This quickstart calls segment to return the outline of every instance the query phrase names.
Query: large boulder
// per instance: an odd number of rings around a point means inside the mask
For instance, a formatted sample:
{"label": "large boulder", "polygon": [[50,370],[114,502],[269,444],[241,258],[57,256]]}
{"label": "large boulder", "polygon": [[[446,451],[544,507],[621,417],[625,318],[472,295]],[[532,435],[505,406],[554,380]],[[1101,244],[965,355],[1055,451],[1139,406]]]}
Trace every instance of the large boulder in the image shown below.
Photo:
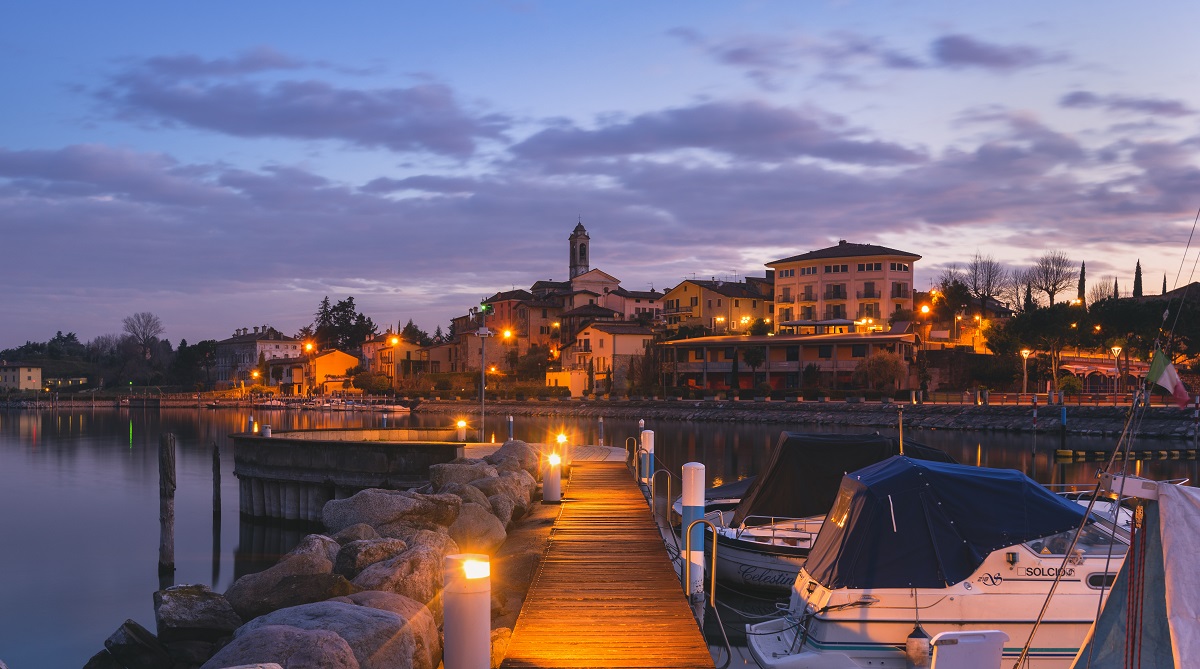
{"label": "large boulder", "polygon": [[311,534],[304,537],[284,558],[309,554],[323,557],[331,562],[335,561],[341,546],[336,540],[327,536],[316,534]]}
{"label": "large boulder", "polygon": [[410,598],[393,593],[377,591],[364,591],[336,601],[346,601],[362,606],[389,611],[401,616],[407,621],[406,630],[411,630],[416,646],[411,667],[415,669],[437,669],[442,657],[442,649],[438,627],[433,615],[426,606]]}
{"label": "large boulder", "polygon": [[352,583],[365,590],[378,590],[402,595],[428,606],[440,621],[441,607],[438,597],[443,585],[442,572],[445,555],[460,552],[457,544],[446,534],[426,532],[414,537],[408,549],[391,559],[376,563],[363,570]]}
{"label": "large boulder", "polygon": [[498,476],[479,479],[469,484],[479,489],[489,498],[495,495],[504,495],[510,498],[514,504],[513,518],[518,519],[527,512],[536,489],[536,482],[526,471],[514,471],[501,472]]}
{"label": "large boulder", "polygon": [[267,663],[276,663],[284,669],[360,669],[361,665],[348,642],[333,631],[280,625],[263,625],[239,633],[237,637],[202,665],[201,669],[221,669],[237,666],[260,666]]}
{"label": "large boulder", "polygon": [[485,507],[490,511],[490,504],[486,496],[476,487],[463,483],[452,482],[447,484],[437,491],[440,493],[453,494],[460,497],[464,503],[475,503]]}
{"label": "large boulder", "polygon": [[326,600],[335,597],[345,596],[361,590],[340,574],[321,573],[319,574],[299,574],[284,577],[272,588],[248,605],[243,605],[244,615],[247,620],[258,617],[277,610]]}
{"label": "large boulder", "polygon": [[202,584],[190,585],[177,585],[155,592],[153,596],[155,617],[158,639],[167,643],[180,640],[214,641],[232,634],[243,622],[225,597]]}
{"label": "large boulder", "polygon": [[326,601],[279,610],[244,625],[235,636],[235,641],[264,627],[281,626],[305,630],[320,630],[333,633],[346,641],[361,669],[390,669],[409,666],[416,652],[416,643],[404,617],[391,611],[351,604],[340,601]]}
{"label": "large boulder", "polygon": [[498,494],[487,498],[491,507],[492,514],[507,528],[511,523],[514,515],[515,503],[511,497],[502,494]]}
{"label": "large boulder", "polygon": [[498,669],[506,656],[508,647],[511,641],[512,633],[512,629],[505,627],[495,629],[491,630],[491,652],[490,669]]}
{"label": "large boulder", "polygon": [[455,495],[441,494],[428,495],[407,491],[375,489],[365,489],[349,498],[328,501],[323,508],[323,521],[330,531],[338,532],[357,523],[365,523],[377,529],[381,526],[396,521],[402,521],[449,526],[456,519],[462,500]]}
{"label": "large boulder", "polygon": [[311,553],[306,553],[298,555],[287,556],[278,563],[263,571],[246,575],[236,580],[225,593],[225,597],[233,607],[234,611],[245,620],[255,617],[260,608],[260,602],[270,596],[272,590],[276,588],[284,578],[299,575],[331,574],[333,566],[332,562],[324,556]]}
{"label": "large boulder", "polygon": [[429,474],[430,484],[434,490],[441,491],[443,487],[450,483],[466,484],[473,480],[498,475],[497,469],[483,460],[461,458],[449,463],[432,464],[429,468]]}
{"label": "large boulder", "polygon": [[461,550],[470,553],[481,553],[492,554],[505,540],[507,536],[504,523],[482,506],[474,503],[465,503],[462,508],[457,520],[449,527],[449,533]]}
{"label": "large boulder", "polygon": [[165,646],[151,633],[135,621],[127,619],[104,643],[105,648],[120,664],[128,669],[159,669],[172,666],[173,661]]}
{"label": "large boulder", "polygon": [[387,538],[354,541],[346,544],[338,554],[334,567],[334,571],[350,579],[354,578],[364,569],[372,564],[391,558],[404,551],[408,547],[403,540]]}
{"label": "large boulder", "polygon": [[540,455],[538,451],[523,441],[517,440],[511,440],[506,442],[497,450],[484,459],[488,462],[494,464],[500,463],[505,457],[515,457],[520,463],[521,468],[534,477],[538,475],[540,463]]}
{"label": "large boulder", "polygon": [[365,523],[358,523],[348,527],[333,535],[333,539],[343,546],[351,542],[361,540],[376,539],[380,538],[377,532],[369,525]]}

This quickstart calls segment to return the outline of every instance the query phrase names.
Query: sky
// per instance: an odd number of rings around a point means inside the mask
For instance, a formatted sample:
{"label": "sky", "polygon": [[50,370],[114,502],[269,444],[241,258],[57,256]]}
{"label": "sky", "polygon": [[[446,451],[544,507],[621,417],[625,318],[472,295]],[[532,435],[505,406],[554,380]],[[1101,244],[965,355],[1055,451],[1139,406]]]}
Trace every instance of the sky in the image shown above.
{"label": "sky", "polygon": [[268,324],[290,335],[311,322],[320,299],[349,297],[382,328],[411,320],[430,333],[494,292],[568,277],[568,235],[582,221],[592,238],[591,265],[617,277],[628,290],[668,289],[686,278],[762,276],[767,262],[849,240],[916,252],[916,289],[926,290],[945,268],[980,253],[1017,268],[1054,249],[1086,264],[1088,283],[1115,279],[1128,291],[1139,259],[1148,293],[1189,282],[1196,252],[1185,253],[1200,200],[1200,43],[1192,34],[1200,9],[1195,2],[960,2],[700,0],[639,3],[604,0],[438,2],[41,2],[0,5],[0,349],[73,331],[82,340],[121,331],[122,318],[145,310],[159,315],[173,344],[228,337],[237,328]]}

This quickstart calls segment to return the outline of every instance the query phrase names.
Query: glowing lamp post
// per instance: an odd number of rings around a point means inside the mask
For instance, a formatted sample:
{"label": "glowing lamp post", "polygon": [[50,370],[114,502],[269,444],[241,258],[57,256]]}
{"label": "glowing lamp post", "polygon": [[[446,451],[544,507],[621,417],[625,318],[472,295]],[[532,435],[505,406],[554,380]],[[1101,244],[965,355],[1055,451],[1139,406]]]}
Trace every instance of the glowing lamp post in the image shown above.
{"label": "glowing lamp post", "polygon": [[392,385],[393,391],[398,390],[399,370],[399,346],[401,339],[396,336],[392,336],[389,341],[393,348],[392,357]]}
{"label": "glowing lamp post", "polygon": [[444,665],[446,669],[488,669],[491,659],[491,618],[490,567],[489,556],[482,554],[453,554],[446,556],[443,563],[444,599]]}
{"label": "glowing lamp post", "polygon": [[1113,345],[1110,350],[1114,356],[1114,362],[1116,374],[1114,378],[1114,392],[1120,392],[1120,377],[1121,373],[1120,371],[1119,356],[1123,349],[1121,345]]}
{"label": "glowing lamp post", "polygon": [[466,441],[466,430],[467,424],[465,420],[460,420],[456,422],[457,432],[457,437],[459,441]]}
{"label": "glowing lamp post", "polygon": [[1020,353],[1023,359],[1023,377],[1022,394],[1027,393],[1027,382],[1028,378],[1027,371],[1027,361],[1032,351],[1029,349],[1022,349]]}
{"label": "glowing lamp post", "polygon": [[548,466],[543,475],[543,503],[561,503],[562,492],[561,489],[561,458],[557,453],[553,453],[548,456],[547,460]]}

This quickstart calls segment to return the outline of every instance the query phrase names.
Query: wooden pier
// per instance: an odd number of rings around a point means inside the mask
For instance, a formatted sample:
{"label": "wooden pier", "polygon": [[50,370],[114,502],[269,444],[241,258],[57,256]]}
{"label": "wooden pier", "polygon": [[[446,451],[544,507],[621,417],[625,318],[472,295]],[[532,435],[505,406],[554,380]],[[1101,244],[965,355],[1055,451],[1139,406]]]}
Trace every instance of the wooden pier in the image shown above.
{"label": "wooden pier", "polygon": [[[1139,460],[1197,460],[1197,449],[1171,448],[1169,449],[1136,449],[1128,452],[1128,459],[1132,461]],[[1113,456],[1113,452],[1106,450],[1085,450],[1059,449],[1055,452],[1055,459],[1059,462],[1106,461]],[[1126,460],[1126,453],[1117,451],[1115,460]]]}
{"label": "wooden pier", "polygon": [[713,660],[687,601],[645,498],[623,462],[576,462],[543,560],[523,605],[502,667],[508,669],[531,667],[714,667]]}

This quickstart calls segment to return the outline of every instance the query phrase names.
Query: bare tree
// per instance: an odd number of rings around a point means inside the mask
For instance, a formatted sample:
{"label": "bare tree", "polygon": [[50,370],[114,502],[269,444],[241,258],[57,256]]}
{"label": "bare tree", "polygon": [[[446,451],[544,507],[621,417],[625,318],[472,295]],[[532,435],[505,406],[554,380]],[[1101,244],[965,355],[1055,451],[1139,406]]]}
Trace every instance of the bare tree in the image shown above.
{"label": "bare tree", "polygon": [[938,279],[938,287],[941,292],[945,293],[950,286],[956,281],[967,285],[965,274],[958,263],[951,263],[943,269]]}
{"label": "bare tree", "polygon": [[1113,294],[1112,287],[1114,280],[1112,277],[1107,277],[1098,283],[1092,284],[1087,290],[1087,304],[1092,305],[1103,300],[1112,298]]}
{"label": "bare tree", "polygon": [[966,271],[967,284],[972,294],[980,303],[981,316],[986,317],[987,301],[999,295],[1008,279],[1009,271],[990,255],[984,256],[977,252],[967,264]]}
{"label": "bare tree", "polygon": [[1037,260],[1032,268],[1033,276],[1032,287],[1046,294],[1050,306],[1054,304],[1054,299],[1057,294],[1065,290],[1077,281],[1077,271],[1074,263],[1064,252],[1055,250],[1045,253]]}
{"label": "bare tree", "polygon": [[150,358],[159,337],[165,330],[161,320],[154,314],[150,312],[139,312],[123,319],[123,330],[137,345],[144,359]]}
{"label": "bare tree", "polygon": [[[999,295],[1001,299],[1017,312],[1024,312],[1041,306],[1037,300],[1037,296],[1032,295],[1033,285],[1033,267],[1011,269],[1002,285]],[[1026,295],[1031,297],[1030,304],[1026,304]]]}

